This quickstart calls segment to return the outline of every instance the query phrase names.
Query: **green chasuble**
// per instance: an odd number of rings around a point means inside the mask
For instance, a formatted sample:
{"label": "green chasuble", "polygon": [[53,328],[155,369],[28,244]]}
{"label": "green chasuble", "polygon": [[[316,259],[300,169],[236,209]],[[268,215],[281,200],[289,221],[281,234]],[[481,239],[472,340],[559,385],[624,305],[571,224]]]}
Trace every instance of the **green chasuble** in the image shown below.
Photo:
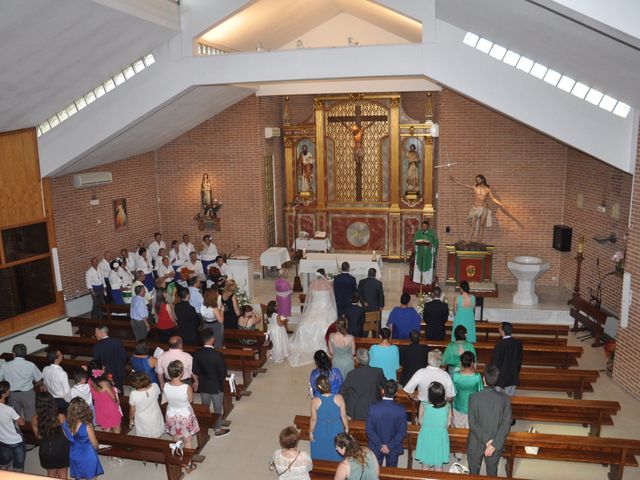
{"label": "green chasuble", "polygon": [[[416,248],[416,265],[421,272],[430,271],[433,265],[433,256],[437,254],[438,244],[438,239],[434,231],[429,228],[426,232],[421,230],[415,233],[413,239],[414,248]],[[416,240],[427,240],[431,242],[433,248],[421,245],[422,246],[416,246]]]}

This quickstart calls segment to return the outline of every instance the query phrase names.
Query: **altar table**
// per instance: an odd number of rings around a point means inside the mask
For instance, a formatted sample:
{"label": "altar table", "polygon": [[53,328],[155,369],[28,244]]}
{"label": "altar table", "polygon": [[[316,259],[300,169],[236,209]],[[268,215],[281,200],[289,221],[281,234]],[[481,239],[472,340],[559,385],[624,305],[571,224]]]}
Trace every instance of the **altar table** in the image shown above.
{"label": "altar table", "polygon": [[331,243],[329,238],[321,239],[303,239],[297,238],[295,241],[293,246],[294,250],[303,250],[315,252],[328,252],[331,248]]}
{"label": "altar table", "polygon": [[357,281],[367,277],[369,268],[375,268],[378,280],[381,276],[382,266],[382,259],[378,254],[374,260],[370,254],[344,254],[322,253],[308,253],[305,258],[301,258],[299,266],[299,272],[304,291],[306,291],[309,281],[313,280],[314,275],[319,268],[324,268],[327,275],[333,275],[338,274],[342,263],[346,261],[350,264],[350,274],[355,277]]}
{"label": "altar table", "polygon": [[287,248],[283,247],[271,247],[260,254],[260,265],[263,267],[277,267],[279,270],[282,266],[282,265],[290,261],[290,257]]}

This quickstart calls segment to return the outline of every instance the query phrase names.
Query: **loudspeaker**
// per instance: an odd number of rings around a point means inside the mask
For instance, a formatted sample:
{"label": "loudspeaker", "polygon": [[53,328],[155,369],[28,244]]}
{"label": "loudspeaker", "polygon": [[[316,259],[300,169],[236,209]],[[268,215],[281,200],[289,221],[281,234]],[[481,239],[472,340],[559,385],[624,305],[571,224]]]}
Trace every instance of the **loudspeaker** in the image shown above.
{"label": "loudspeaker", "polygon": [[555,225],[553,232],[553,248],[557,250],[562,252],[566,252],[571,250],[572,235],[572,228],[564,225]]}

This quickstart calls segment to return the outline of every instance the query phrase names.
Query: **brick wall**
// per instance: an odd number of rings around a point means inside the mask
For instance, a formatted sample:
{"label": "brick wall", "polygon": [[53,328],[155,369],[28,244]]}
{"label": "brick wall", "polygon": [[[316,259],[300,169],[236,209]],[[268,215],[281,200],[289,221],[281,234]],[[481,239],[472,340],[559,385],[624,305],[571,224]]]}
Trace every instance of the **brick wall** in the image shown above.
{"label": "brick wall", "polygon": [[[51,182],[52,202],[55,217],[56,235],[59,253],[59,260],[64,294],[68,296],[73,295],[76,290],[85,293],[84,273],[89,266],[90,258],[94,256],[101,258],[106,249],[116,254],[124,247],[131,249],[137,245],[137,241],[141,239],[148,243],[153,240],[153,235],[159,228],[158,210],[156,206],[156,188],[154,176],[154,153],[147,153],[96,168],[87,171],[110,171],[113,176],[113,183],[104,186],[76,189],[73,185],[73,175],[69,175],[53,178]],[[113,200],[126,198],[129,224],[116,230],[114,222]],[[89,203],[93,196],[100,201],[99,205],[93,206]]]}
{"label": "brick wall", "polygon": [[614,380],[637,398],[640,398],[640,358],[637,353],[640,349],[640,303],[637,298],[640,291],[640,129],[637,137],[639,138],[635,172],[633,179],[633,195],[632,202],[633,208],[630,214],[630,224],[627,248],[627,260],[624,268],[632,274],[631,290],[635,293],[631,306],[627,328],[618,328],[616,352],[613,376]]}
{"label": "brick wall", "polygon": [[[467,237],[470,227],[466,220],[472,201],[472,192],[454,183],[448,178],[452,175],[467,185],[472,185],[476,174],[484,174],[496,197],[507,206],[510,216],[496,206],[492,206],[493,226],[487,229],[484,242],[497,246],[493,262],[494,280],[501,284],[515,284],[516,280],[507,268],[507,260],[517,255],[535,255],[551,262],[551,269],[537,281],[544,285],[557,285],[560,268],[560,253],[552,249],[552,228],[563,216],[566,161],[566,147],[543,135],[479,104],[450,91],[443,90],[440,94],[439,105],[440,137],[438,141],[440,164],[457,163],[453,167],[440,169],[435,191],[440,195],[436,203],[437,229],[441,246]],[[439,265],[445,265],[445,248],[439,250]],[[446,226],[451,227],[451,233],[445,233]]]}
{"label": "brick wall", "polygon": [[[631,191],[632,176],[574,149],[568,148],[564,209],[564,224],[573,228],[572,251],[561,253],[560,276],[560,284],[572,292],[575,282],[577,245],[580,237],[584,235],[585,243],[584,258],[581,269],[581,296],[587,300],[591,292],[595,293],[598,284],[604,275],[614,270],[615,264],[610,260],[616,250],[625,250]],[[603,304],[619,313],[622,289],[622,276],[610,275],[603,282]],[[592,237],[605,237],[614,232],[619,238],[617,243],[599,244]],[[619,207],[618,219],[611,217],[616,203]],[[606,213],[600,213],[595,208],[600,205],[605,205],[607,209]],[[578,208],[578,195],[582,195],[583,207]]]}

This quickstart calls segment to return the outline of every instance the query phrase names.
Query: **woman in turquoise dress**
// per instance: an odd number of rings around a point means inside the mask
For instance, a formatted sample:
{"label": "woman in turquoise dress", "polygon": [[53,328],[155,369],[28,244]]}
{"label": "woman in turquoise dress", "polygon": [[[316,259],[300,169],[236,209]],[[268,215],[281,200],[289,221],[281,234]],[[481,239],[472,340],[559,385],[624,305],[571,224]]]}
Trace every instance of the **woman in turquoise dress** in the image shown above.
{"label": "woman in turquoise dress", "polygon": [[482,376],[475,369],[475,355],[469,351],[465,351],[460,357],[461,369],[453,374],[452,379],[456,392],[453,402],[453,426],[456,428],[469,428],[468,415],[468,403],[470,395],[476,392],[483,390],[484,386]]}
{"label": "woman in turquoise dress", "polygon": [[66,420],[62,425],[63,431],[69,441],[70,447],[70,476],[75,479],[93,479],[104,473],[97,452],[98,442],[92,425],[93,415],[91,410],[87,403],[80,397],[73,398],[69,405]]}
{"label": "woman in turquoise dress", "polygon": [[381,368],[383,371],[386,379],[397,381],[397,372],[400,367],[399,350],[397,346],[390,343],[391,331],[389,328],[385,327],[380,330],[380,335],[381,341],[378,345],[374,345],[369,349],[370,361],[369,366],[374,367]]}
{"label": "woman in turquoise dress", "polygon": [[374,453],[368,448],[360,446],[358,441],[352,435],[342,432],[335,437],[335,448],[345,459],[339,464],[333,480],[378,480],[379,476],[379,465]]}
{"label": "woman in turquoise dress", "polygon": [[337,332],[330,334],[328,343],[329,353],[332,358],[332,364],[334,368],[338,368],[344,380],[348,374],[354,368],[355,344],[353,336],[348,334],[347,327],[347,319],[341,316],[336,322]]}
{"label": "woman in turquoise dress", "polygon": [[475,307],[476,301],[474,296],[470,294],[470,287],[468,282],[463,280],[460,284],[461,295],[456,299],[456,310],[453,325],[452,340],[454,340],[454,336],[455,328],[459,325],[463,325],[467,330],[467,341],[474,343],[476,342],[475,311]]}
{"label": "woman in turquoise dress", "polygon": [[450,462],[450,448],[448,428],[451,422],[451,408],[446,400],[444,386],[438,382],[431,382],[428,391],[428,402],[421,402],[419,417],[421,426],[416,447],[415,457],[423,466],[423,470],[430,469],[437,471],[443,471],[443,465]]}
{"label": "woman in turquoise dress", "polygon": [[341,457],[336,451],[334,444],[334,440],[336,435],[344,431],[348,430],[348,421],[345,402],[341,395],[331,393],[331,385],[326,376],[322,375],[317,379],[316,386],[321,395],[314,397],[311,404],[310,435],[310,448],[312,460],[342,461]]}
{"label": "woman in turquoise dress", "polygon": [[454,372],[458,371],[460,367],[460,358],[463,353],[467,351],[472,352],[475,359],[476,353],[473,344],[466,340],[467,330],[463,325],[458,325],[454,331],[454,336],[455,340],[447,345],[442,357],[442,365],[447,365],[449,373],[452,377]]}

